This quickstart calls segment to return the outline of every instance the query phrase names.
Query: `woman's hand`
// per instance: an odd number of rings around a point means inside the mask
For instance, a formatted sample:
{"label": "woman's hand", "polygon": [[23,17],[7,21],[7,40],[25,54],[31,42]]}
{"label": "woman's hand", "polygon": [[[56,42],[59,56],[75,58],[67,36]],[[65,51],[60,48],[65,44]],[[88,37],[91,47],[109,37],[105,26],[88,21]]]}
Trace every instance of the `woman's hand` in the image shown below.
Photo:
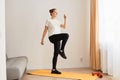
{"label": "woman's hand", "polygon": [[43,32],[42,38],[40,43],[42,44],[40,45],[44,45],[44,37],[45,37],[48,30],[48,27],[46,25]]}
{"label": "woman's hand", "polygon": [[39,42],[42,44],[40,45],[44,45],[44,41]]}
{"label": "woman's hand", "polygon": [[64,13],[64,19],[68,18],[67,17]]}
{"label": "woman's hand", "polygon": [[66,27],[66,18],[67,18],[65,14],[64,15],[64,23],[60,25],[61,27],[65,29]]}

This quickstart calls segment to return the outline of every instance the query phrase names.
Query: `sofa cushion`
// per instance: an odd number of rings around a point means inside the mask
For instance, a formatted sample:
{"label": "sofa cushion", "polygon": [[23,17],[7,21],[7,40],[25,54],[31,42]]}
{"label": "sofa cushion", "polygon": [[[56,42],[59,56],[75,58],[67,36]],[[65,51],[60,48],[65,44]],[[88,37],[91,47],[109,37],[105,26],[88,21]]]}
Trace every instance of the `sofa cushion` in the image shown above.
{"label": "sofa cushion", "polygon": [[7,76],[8,80],[14,79],[18,79],[22,77],[26,67],[27,63],[28,62],[27,57],[23,56],[19,57],[16,57],[7,59]]}

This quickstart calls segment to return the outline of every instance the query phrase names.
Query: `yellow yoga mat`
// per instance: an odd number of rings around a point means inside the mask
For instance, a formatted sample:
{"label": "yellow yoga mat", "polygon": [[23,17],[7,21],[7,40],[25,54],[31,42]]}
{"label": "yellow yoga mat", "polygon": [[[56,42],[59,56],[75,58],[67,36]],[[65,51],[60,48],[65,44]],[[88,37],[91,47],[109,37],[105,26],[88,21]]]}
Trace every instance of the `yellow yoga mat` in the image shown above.
{"label": "yellow yoga mat", "polygon": [[29,71],[28,74],[35,75],[44,76],[51,77],[64,78],[74,79],[81,80],[96,80],[97,78],[97,76],[92,76],[92,74],[85,74],[81,73],[69,72],[62,72],[62,74],[51,74],[51,71],[49,70],[36,70],[32,71]]}

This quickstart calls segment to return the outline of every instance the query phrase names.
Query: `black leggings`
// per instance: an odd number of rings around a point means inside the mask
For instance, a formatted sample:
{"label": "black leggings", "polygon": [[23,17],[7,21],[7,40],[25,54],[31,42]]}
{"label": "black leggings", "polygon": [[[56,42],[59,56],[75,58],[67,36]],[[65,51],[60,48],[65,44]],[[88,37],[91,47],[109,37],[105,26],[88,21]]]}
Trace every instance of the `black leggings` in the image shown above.
{"label": "black leggings", "polygon": [[67,33],[62,33],[60,34],[55,34],[49,37],[50,42],[54,44],[54,54],[52,62],[52,69],[56,69],[57,59],[60,49],[61,50],[65,51],[64,50],[65,46],[69,36]]}

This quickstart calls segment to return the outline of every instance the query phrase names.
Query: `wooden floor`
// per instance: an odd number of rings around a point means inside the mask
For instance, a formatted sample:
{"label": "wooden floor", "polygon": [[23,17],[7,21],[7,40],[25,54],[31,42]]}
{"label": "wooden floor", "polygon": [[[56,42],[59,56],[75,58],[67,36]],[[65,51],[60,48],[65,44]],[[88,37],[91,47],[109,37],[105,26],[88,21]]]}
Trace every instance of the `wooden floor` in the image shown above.
{"label": "wooden floor", "polygon": [[[65,79],[61,78],[47,77],[41,76],[31,75],[25,74],[22,80],[76,80],[74,79]],[[72,69],[74,68],[70,69],[60,69],[58,70],[62,72],[63,71],[71,72],[84,73],[91,73],[95,71],[90,70],[92,69],[84,68],[85,69],[81,68],[83,69],[79,68]],[[101,78],[95,79],[98,80],[113,80],[113,77],[108,75],[104,74],[103,78],[99,79]]]}

